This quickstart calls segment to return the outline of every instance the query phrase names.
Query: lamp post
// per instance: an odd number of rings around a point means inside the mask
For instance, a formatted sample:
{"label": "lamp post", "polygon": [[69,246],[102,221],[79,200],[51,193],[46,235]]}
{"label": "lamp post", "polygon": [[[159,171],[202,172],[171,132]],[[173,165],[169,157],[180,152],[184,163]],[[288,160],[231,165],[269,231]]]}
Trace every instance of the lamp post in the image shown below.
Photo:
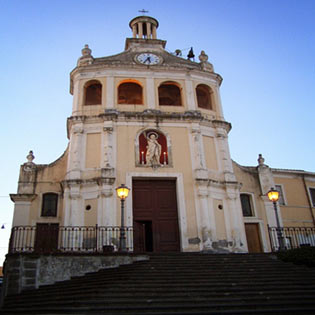
{"label": "lamp post", "polygon": [[272,187],[267,193],[269,200],[273,202],[273,204],[275,212],[277,227],[277,236],[279,244],[279,250],[284,250],[285,247],[284,246],[283,238],[280,225],[279,217],[277,209],[277,202],[279,199],[279,191],[278,191]]}
{"label": "lamp post", "polygon": [[126,236],[124,222],[124,204],[125,200],[128,196],[130,189],[126,186],[123,184],[116,188],[117,197],[121,200],[121,223],[120,230],[119,247],[119,251],[124,252],[126,252],[127,251],[126,246]]}

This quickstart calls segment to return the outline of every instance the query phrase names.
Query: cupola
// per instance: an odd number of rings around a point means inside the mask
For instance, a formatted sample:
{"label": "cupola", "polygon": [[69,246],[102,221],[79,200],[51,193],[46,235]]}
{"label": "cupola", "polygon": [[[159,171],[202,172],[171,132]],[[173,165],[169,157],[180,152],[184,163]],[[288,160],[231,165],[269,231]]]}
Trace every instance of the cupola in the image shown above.
{"label": "cupola", "polygon": [[157,39],[157,35],[156,30],[157,29],[159,24],[157,20],[151,17],[147,16],[140,16],[136,17],[130,21],[129,25],[132,30],[133,36],[133,38],[148,39]]}
{"label": "cupola", "polygon": [[132,31],[132,38],[126,38],[125,49],[133,48],[137,49],[141,47],[148,49],[156,49],[165,48],[166,41],[157,39],[157,30],[159,23],[155,18],[148,16],[137,16],[130,21],[129,25]]}

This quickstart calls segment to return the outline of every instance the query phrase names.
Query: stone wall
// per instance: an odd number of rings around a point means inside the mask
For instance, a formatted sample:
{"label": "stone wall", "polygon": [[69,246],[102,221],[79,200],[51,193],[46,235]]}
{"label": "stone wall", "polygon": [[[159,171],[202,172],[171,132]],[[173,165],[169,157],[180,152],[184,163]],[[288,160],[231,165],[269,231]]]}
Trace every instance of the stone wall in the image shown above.
{"label": "stone wall", "polygon": [[147,260],[150,258],[145,255],[122,254],[101,255],[75,254],[61,255],[63,254],[53,255],[16,254],[6,256],[4,272],[4,280],[2,290],[2,297],[8,295],[17,294],[24,290],[38,288],[39,286],[52,284],[58,281],[63,281],[75,276],[81,276],[90,272],[96,272],[101,269],[114,268],[122,265],[131,264],[134,262]]}

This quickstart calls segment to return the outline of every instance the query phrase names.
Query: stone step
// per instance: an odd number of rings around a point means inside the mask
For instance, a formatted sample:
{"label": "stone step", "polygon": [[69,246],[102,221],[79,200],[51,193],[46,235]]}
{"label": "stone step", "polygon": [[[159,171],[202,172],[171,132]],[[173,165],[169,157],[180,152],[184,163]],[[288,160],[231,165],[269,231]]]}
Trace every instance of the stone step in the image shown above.
{"label": "stone step", "polygon": [[[73,296],[80,296],[83,294],[92,298],[98,294],[110,296],[120,296],[125,295],[137,297],[140,296],[174,296],[179,295],[207,297],[216,296],[227,296],[231,297],[236,296],[259,296],[264,295],[269,296],[273,294],[280,295],[287,295],[291,292],[299,292],[299,295],[305,295],[314,294],[315,289],[315,285],[311,286],[302,285],[297,286],[291,285],[284,288],[280,288],[275,292],[275,286],[263,287],[248,287],[233,286],[226,287],[222,286],[218,287],[210,287],[205,290],[204,287],[195,286],[172,288],[168,289],[164,288],[151,286],[150,288],[135,287],[133,290],[122,286],[118,288],[116,287],[105,290],[100,287],[88,290],[84,289],[84,287],[69,291],[60,291],[50,292],[38,290],[32,294],[25,294],[8,297],[6,301],[21,301],[28,300],[30,295],[34,298],[39,298],[42,300],[50,300],[58,297],[65,298],[73,298]],[[295,297],[291,294],[292,298]]]}
{"label": "stone step", "polygon": [[[182,297],[174,296],[169,297],[153,296],[145,297],[141,296],[128,298],[119,296],[109,298],[105,296],[94,296],[90,298],[83,296],[79,299],[70,299],[67,297],[62,296],[49,299],[41,300],[38,299],[33,301],[29,300],[5,302],[8,309],[17,306],[19,303],[28,308],[38,306],[42,307],[59,305],[62,302],[64,306],[70,306],[74,304],[77,306],[90,305],[101,305],[105,303],[107,307],[112,306],[120,306],[122,303],[130,305],[149,305],[151,306],[163,304],[170,304],[193,305],[197,304],[199,305],[213,303],[213,304],[241,303],[247,303],[266,304],[276,302],[284,304],[291,303],[292,301],[292,297],[287,295],[269,295],[249,296],[241,296],[237,297],[231,296],[214,297],[192,296],[187,295]],[[299,303],[309,303],[311,302],[315,304],[313,294],[301,294],[294,295],[295,301],[299,301]]]}
{"label": "stone step", "polygon": [[6,302],[10,302],[16,303],[17,301],[29,300],[29,293],[34,297],[38,297],[38,296],[52,299],[56,297],[60,299],[64,298],[73,297],[75,293],[78,298],[90,297],[92,298],[98,296],[102,297],[115,298],[131,297],[136,298],[150,298],[153,296],[157,296],[169,298],[194,297],[215,298],[227,297],[253,297],[265,295],[272,296],[290,296],[294,297],[295,295],[304,296],[313,295],[315,287],[314,286],[309,288],[293,289],[287,289],[281,288],[277,289],[273,288],[269,290],[251,290],[248,291],[244,290],[241,291],[237,288],[229,288],[229,291],[225,290],[220,290],[220,288],[216,288],[211,291],[209,290],[206,291],[202,289],[178,290],[172,290],[171,292],[163,290],[149,290],[140,288],[136,291],[132,291],[110,290],[106,291],[97,288],[82,290],[82,288],[76,292],[58,292],[63,294],[53,295],[49,293],[38,290],[31,292],[27,291],[21,295],[14,295],[6,297]]}
{"label": "stone step", "polygon": [[24,291],[21,295],[8,296],[5,300],[4,308],[0,314],[143,314],[282,314],[315,314],[315,270],[307,268],[284,263],[274,259],[273,255],[210,255],[191,253],[177,254],[150,255],[150,260],[145,262],[139,262],[113,269],[105,269],[66,281],[47,286],[43,286],[36,290]]}
{"label": "stone step", "polygon": [[241,310],[246,310],[256,314],[257,310],[269,312],[276,314],[285,310],[290,314],[306,314],[304,312],[314,310],[315,305],[314,301],[310,302],[301,301],[301,303],[296,301],[288,302],[284,305],[276,301],[272,301],[268,304],[246,303],[237,303],[233,302],[221,304],[213,303],[196,304],[184,305],[180,303],[164,303],[160,305],[122,305],[114,307],[115,306],[99,306],[95,305],[91,306],[79,306],[74,302],[74,306],[52,306],[32,308],[17,308],[13,311],[17,313],[23,311],[25,312],[21,314],[65,314],[69,313],[76,314],[81,314],[81,312],[87,312],[86,314],[94,313],[99,314],[105,313],[108,314],[145,314],[149,313],[156,314],[156,312],[164,312],[161,314],[167,314],[170,312],[181,314],[190,310],[190,314],[195,314],[196,312],[211,311],[215,314],[219,314],[223,311],[234,311],[234,313]]}

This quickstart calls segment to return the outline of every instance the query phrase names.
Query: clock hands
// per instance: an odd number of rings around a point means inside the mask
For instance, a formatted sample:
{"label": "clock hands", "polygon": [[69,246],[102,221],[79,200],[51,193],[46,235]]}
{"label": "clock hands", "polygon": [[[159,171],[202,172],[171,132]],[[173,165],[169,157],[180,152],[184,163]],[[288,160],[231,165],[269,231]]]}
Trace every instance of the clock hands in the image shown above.
{"label": "clock hands", "polygon": [[137,61],[145,65],[156,65],[160,63],[162,59],[158,56],[152,53],[141,53],[136,57],[136,61]]}
{"label": "clock hands", "polygon": [[151,57],[150,56],[146,56],[148,57],[144,60],[144,63],[149,63],[150,65],[151,61]]}

